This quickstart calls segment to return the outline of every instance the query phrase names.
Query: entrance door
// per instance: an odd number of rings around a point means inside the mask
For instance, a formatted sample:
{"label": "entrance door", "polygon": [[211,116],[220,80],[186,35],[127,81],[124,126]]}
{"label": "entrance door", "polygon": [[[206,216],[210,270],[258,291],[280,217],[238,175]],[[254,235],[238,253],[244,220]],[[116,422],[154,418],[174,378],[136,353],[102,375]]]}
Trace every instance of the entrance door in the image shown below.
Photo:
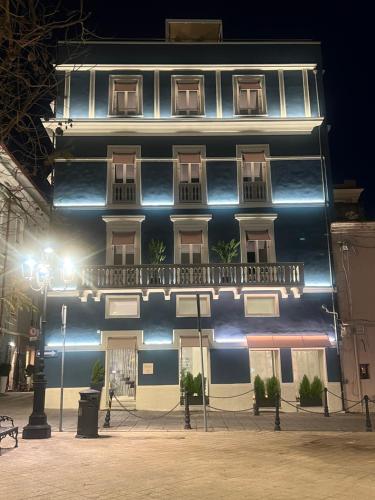
{"label": "entrance door", "polygon": [[136,339],[116,339],[108,338],[107,363],[107,387],[114,390],[117,398],[123,401],[134,401],[136,397]]}

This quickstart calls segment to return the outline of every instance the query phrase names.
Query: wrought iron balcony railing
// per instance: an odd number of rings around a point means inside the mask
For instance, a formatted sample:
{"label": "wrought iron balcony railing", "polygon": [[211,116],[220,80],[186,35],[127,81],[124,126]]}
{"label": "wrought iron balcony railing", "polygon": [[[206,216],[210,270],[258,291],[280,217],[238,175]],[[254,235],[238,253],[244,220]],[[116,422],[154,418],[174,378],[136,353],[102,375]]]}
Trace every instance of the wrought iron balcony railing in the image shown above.
{"label": "wrought iron balcony railing", "polygon": [[267,197],[266,182],[262,181],[243,181],[243,201],[247,202],[248,201],[266,201]]}
{"label": "wrought iron balcony railing", "polygon": [[256,264],[239,263],[235,264],[213,264],[183,265],[167,264],[163,265],[105,266],[86,266],[82,271],[79,288],[86,289],[164,287],[189,287],[252,286],[275,286],[300,287],[304,285],[304,268],[303,263],[274,263]]}
{"label": "wrought iron balcony railing", "polygon": [[202,192],[200,183],[179,183],[179,203],[187,203],[202,202]]}
{"label": "wrought iron balcony railing", "polygon": [[114,183],[112,193],[112,203],[136,203],[136,183]]}

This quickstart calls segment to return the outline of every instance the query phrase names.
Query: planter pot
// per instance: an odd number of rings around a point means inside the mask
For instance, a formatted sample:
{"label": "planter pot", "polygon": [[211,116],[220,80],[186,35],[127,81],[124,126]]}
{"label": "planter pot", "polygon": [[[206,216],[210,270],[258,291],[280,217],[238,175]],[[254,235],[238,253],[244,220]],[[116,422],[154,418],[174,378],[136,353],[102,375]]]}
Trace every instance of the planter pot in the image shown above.
{"label": "planter pot", "polygon": [[321,397],[318,397],[314,398],[300,398],[300,406],[303,407],[321,407],[322,405],[322,399]]}
{"label": "planter pot", "polygon": [[[190,405],[192,406],[197,405],[203,405],[203,398],[202,396],[194,395],[188,395],[189,406]],[[183,405],[184,405],[184,396],[181,396],[180,399],[180,404]],[[209,402],[209,397],[205,395],[205,398],[206,406]]]}
{"label": "planter pot", "polygon": [[[275,399],[271,398],[264,398],[260,399],[256,399],[257,406],[260,408],[264,407],[269,408],[275,407],[276,402]],[[280,407],[280,402],[279,405]]]}
{"label": "planter pot", "polygon": [[0,394],[4,394],[6,391],[7,384],[8,378],[8,376],[1,376],[0,379]]}

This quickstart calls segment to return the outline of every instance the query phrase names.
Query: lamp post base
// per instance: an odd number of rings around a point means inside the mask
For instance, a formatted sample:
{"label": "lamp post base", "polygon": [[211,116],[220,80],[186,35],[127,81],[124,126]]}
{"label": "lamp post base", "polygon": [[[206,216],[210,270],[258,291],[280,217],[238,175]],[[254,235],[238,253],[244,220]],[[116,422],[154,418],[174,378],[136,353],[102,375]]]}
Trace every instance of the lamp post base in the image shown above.
{"label": "lamp post base", "polygon": [[25,439],[47,439],[51,437],[51,427],[47,422],[46,424],[38,425],[29,424],[24,427],[23,429],[22,438]]}

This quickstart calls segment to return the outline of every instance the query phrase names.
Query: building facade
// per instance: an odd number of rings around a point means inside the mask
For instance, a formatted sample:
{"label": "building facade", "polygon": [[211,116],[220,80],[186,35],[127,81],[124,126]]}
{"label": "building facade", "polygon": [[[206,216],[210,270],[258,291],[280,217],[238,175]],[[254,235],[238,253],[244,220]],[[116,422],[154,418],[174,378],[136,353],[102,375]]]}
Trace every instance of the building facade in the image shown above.
{"label": "building facade", "polygon": [[30,328],[38,329],[39,315],[38,307],[39,303],[37,294],[32,294],[27,285],[23,281],[20,271],[22,262],[46,233],[49,225],[49,205],[39,189],[31,179],[28,171],[24,169],[6,147],[2,146],[0,150],[0,323],[0,363],[10,363],[11,369],[7,386],[8,390],[16,390],[23,387],[25,380],[24,370],[28,364],[34,365],[35,347],[30,341]]}
{"label": "building facade", "polygon": [[[200,294],[205,362],[208,396],[240,394],[251,388],[256,374],[265,379],[273,375],[279,377],[283,398],[295,402],[302,375],[317,376],[334,392],[340,395],[340,379],[334,319],[321,306],[333,307],[327,211],[329,205],[327,156],[319,43],[307,42],[224,42],[212,39],[212,23],[189,23],[189,40],[178,22],[166,24],[174,37],[163,42],[88,42],[84,56],[75,66],[61,63],[57,68],[61,79],[61,92],[56,104],[56,119],[46,123],[47,129],[70,117],[74,123],[56,141],[59,157],[55,166],[54,208],[59,218],[59,238],[79,263],[80,273],[76,289],[52,291],[49,298],[47,345],[56,355],[46,360],[48,384],[46,406],[57,406],[61,355],[60,314],[62,303],[68,306],[65,405],[77,406],[78,390],[89,385],[92,364],[99,358],[105,367],[105,394],[111,384],[121,399],[139,409],[169,410],[179,399],[181,370],[200,373],[200,354],[198,346],[196,293]],[[226,264],[213,247],[231,240],[239,241],[238,254]],[[221,408],[244,408],[250,405],[250,395],[221,401]],[[165,245],[165,260],[157,260]],[[194,41],[195,30],[199,30],[199,42]]]}
{"label": "building facade", "polygon": [[336,221],[331,224],[333,259],[336,277],[339,320],[341,329],[341,338],[340,347],[345,397],[350,400],[360,400],[367,394],[372,400],[375,396],[374,372],[375,368],[375,344],[374,340],[375,326],[375,317],[371,290],[373,286],[375,253],[375,222],[366,220],[363,215],[359,202],[359,198],[363,190],[348,182],[334,190],[336,217]]}

